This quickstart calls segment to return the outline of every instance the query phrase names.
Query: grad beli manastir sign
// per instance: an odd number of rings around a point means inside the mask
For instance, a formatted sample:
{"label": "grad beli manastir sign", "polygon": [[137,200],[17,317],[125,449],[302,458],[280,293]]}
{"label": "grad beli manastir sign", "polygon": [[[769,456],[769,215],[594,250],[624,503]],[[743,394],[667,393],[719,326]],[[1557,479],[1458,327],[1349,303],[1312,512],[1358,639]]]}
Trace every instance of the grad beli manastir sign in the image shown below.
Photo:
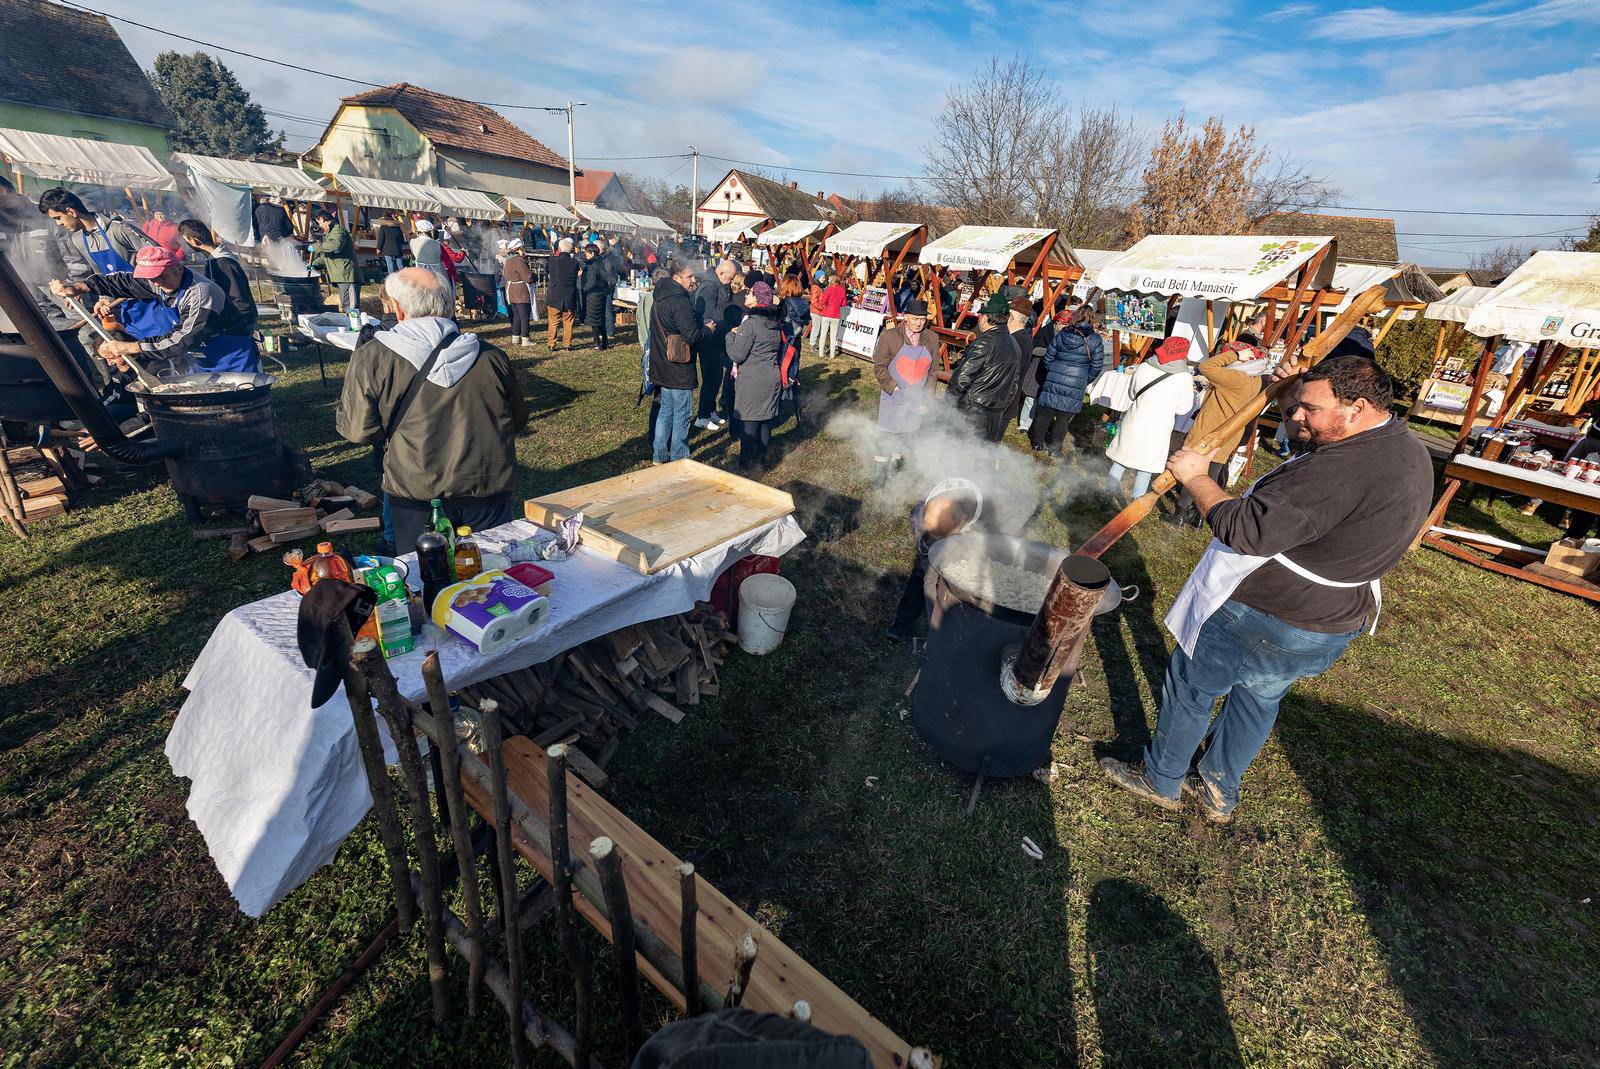
{"label": "grad beli manastir sign", "polygon": [[1470,309],[1465,325],[1467,331],[1480,337],[1502,336],[1511,340],[1533,343],[1549,339],[1570,347],[1600,348],[1600,253],[1545,251],[1537,252]]}
{"label": "grad beli manastir sign", "polygon": [[[1164,294],[1207,299],[1251,300],[1283,282],[1332,241],[1329,237],[1260,236],[1151,235],[1113,261],[1100,268],[1098,278],[1102,289]],[[1319,288],[1330,284],[1335,262],[1327,256],[1312,287]]]}

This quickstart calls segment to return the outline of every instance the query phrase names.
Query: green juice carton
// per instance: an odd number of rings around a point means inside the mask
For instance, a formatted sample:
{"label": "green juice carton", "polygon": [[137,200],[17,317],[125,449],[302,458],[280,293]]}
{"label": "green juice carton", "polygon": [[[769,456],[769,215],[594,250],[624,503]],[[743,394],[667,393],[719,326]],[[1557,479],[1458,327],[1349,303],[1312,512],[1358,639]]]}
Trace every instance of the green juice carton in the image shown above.
{"label": "green juice carton", "polygon": [[398,569],[391,565],[380,565],[365,571],[363,578],[377,594],[378,599],[374,610],[383,654],[387,659],[411,652],[414,648],[414,639],[409,612],[407,587]]}

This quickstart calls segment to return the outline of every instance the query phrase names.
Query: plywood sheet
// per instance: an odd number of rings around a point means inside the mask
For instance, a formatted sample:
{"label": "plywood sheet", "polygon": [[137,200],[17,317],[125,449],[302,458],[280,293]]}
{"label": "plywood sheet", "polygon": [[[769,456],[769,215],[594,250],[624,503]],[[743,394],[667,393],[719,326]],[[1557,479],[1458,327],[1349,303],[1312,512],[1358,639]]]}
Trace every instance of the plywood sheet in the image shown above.
{"label": "plywood sheet", "polygon": [[576,512],[584,512],[583,545],[648,575],[793,513],[794,503],[790,494],[692,460],[684,459],[526,501],[525,514],[530,521],[551,530]]}
{"label": "plywood sheet", "polygon": [[[726,991],[732,981],[735,943],[745,932],[754,932],[759,950],[742,1005],[749,1009],[788,1015],[796,1000],[807,1000],[813,1011],[812,1023],[824,1031],[859,1038],[879,1069],[905,1069],[911,1047],[720,892],[700,873],[697,930],[699,969],[703,981],[716,990]],[[620,848],[633,919],[651,930],[671,950],[682,955],[678,920],[681,908],[677,871],[681,861],[569,771],[566,779],[569,804],[569,850],[573,858],[586,858],[593,838],[608,835]],[[504,749],[509,789],[537,814],[549,814],[545,756],[527,737],[508,737]],[[551,878],[550,861],[514,826],[512,839],[517,850],[547,879]],[[492,823],[492,802],[471,777],[462,776],[467,802]],[[641,972],[682,1010],[682,994],[640,955],[638,961]],[[579,914],[609,939],[611,927],[582,894],[573,895]]]}

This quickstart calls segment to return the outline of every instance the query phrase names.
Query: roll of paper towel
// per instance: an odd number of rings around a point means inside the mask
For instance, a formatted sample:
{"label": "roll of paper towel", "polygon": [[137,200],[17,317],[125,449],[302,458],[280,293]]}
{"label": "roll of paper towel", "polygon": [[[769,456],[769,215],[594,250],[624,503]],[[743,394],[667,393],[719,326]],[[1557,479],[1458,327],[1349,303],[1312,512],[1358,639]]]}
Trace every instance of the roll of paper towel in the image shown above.
{"label": "roll of paper towel", "polygon": [[547,599],[520,582],[499,570],[484,571],[472,579],[451,585],[440,591],[433,605],[433,620],[438,627],[462,640],[482,654],[490,655],[534,630],[542,621],[550,608]]}

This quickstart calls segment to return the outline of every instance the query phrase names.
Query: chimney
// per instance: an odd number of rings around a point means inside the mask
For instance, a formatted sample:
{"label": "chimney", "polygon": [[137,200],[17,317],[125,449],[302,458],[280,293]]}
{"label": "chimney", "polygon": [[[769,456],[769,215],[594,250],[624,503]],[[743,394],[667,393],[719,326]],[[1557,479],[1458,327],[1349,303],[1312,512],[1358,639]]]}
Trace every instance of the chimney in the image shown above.
{"label": "chimney", "polygon": [[816,199],[821,200],[825,200],[824,191],[818,190],[815,195]]}
{"label": "chimney", "polygon": [[791,189],[798,189],[798,182],[791,179],[790,185]]}

